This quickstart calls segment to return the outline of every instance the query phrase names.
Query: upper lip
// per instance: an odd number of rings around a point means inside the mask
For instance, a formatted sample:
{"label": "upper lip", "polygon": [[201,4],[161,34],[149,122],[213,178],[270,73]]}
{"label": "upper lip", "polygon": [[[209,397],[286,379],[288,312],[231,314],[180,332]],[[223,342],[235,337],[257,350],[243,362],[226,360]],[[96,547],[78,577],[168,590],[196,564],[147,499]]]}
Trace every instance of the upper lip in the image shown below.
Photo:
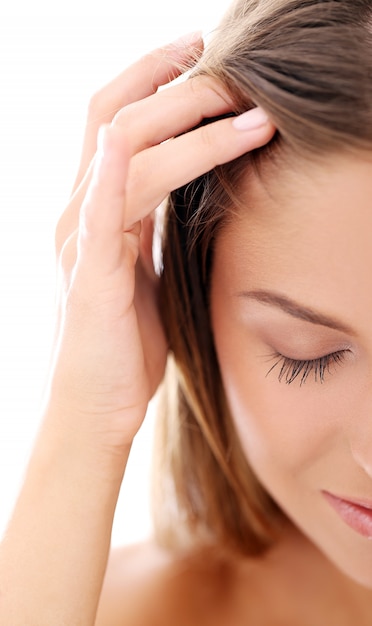
{"label": "upper lip", "polygon": [[372,511],[372,501],[371,499],[359,498],[350,497],[346,496],[342,496],[338,494],[335,494],[329,491],[325,490],[324,489],[324,493],[329,495],[330,496],[351,504],[357,506],[362,507],[364,508]]}

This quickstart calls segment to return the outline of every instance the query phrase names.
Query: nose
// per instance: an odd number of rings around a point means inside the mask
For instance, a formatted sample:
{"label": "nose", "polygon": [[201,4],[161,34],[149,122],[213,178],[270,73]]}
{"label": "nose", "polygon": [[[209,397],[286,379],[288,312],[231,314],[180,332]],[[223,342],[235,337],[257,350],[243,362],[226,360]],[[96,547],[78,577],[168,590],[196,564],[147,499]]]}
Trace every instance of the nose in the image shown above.
{"label": "nose", "polygon": [[350,443],[351,453],[357,465],[372,479],[372,450],[371,439],[368,446],[356,444],[355,446],[354,442]]}
{"label": "nose", "polygon": [[348,435],[349,443],[352,456],[359,467],[372,479],[372,403],[370,403],[369,410],[361,412],[357,411],[355,412],[350,425]]}
{"label": "nose", "polygon": [[343,413],[344,417],[343,428],[348,440],[351,454],[356,464],[372,479],[372,360],[368,366],[367,372],[363,361],[363,369],[357,379],[353,379],[352,389],[349,389]]}

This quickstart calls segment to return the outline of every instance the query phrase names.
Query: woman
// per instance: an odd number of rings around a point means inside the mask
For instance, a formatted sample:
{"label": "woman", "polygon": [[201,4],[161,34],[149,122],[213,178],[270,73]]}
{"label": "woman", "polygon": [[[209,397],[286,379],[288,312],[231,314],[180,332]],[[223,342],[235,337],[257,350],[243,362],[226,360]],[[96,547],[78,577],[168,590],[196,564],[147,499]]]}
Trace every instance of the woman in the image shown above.
{"label": "woman", "polygon": [[[234,4],[201,61],[202,41],[195,35],[146,57],[92,99],[80,168],[72,197],[57,227],[60,279],[59,320],[44,415],[24,485],[0,553],[0,616],[3,624],[135,625],[158,624],[371,624],[372,615],[372,482],[370,366],[372,355],[370,262],[372,142],[370,1],[240,0]],[[155,503],[157,521],[155,542],[108,555],[113,514],[132,440],[141,424],[148,402],[162,380],[168,351],[169,359],[158,443]],[[160,284],[152,266],[152,212],[173,189],[165,216]],[[198,60],[192,79],[155,94],[156,89]]]}

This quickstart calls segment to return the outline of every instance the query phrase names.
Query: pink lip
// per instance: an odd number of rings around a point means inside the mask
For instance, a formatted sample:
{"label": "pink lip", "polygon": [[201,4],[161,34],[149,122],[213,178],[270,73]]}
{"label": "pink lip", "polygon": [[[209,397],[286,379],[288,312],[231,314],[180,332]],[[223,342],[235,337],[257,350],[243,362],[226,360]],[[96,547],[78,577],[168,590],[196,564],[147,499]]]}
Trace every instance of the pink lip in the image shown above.
{"label": "pink lip", "polygon": [[357,532],[363,536],[372,539],[372,501],[351,500],[342,498],[334,495],[326,491],[322,492],[328,502],[339,515],[344,522]]}

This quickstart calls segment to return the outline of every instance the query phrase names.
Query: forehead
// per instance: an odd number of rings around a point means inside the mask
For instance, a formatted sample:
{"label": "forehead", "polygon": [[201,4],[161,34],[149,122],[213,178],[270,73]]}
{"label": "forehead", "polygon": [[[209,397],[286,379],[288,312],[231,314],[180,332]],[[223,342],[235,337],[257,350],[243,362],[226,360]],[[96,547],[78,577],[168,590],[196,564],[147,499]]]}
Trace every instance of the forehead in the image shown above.
{"label": "forehead", "polygon": [[372,310],[372,159],[342,156],[330,159],[319,164],[310,164],[280,173],[280,168],[271,176],[260,177],[249,171],[242,185],[242,203],[222,231],[217,242],[215,259],[221,278],[222,266],[226,268],[231,289],[244,290],[248,280],[250,287],[276,289],[295,299],[299,299],[311,305],[314,301],[328,311],[333,310],[338,314],[342,311],[353,320],[357,311]]}

